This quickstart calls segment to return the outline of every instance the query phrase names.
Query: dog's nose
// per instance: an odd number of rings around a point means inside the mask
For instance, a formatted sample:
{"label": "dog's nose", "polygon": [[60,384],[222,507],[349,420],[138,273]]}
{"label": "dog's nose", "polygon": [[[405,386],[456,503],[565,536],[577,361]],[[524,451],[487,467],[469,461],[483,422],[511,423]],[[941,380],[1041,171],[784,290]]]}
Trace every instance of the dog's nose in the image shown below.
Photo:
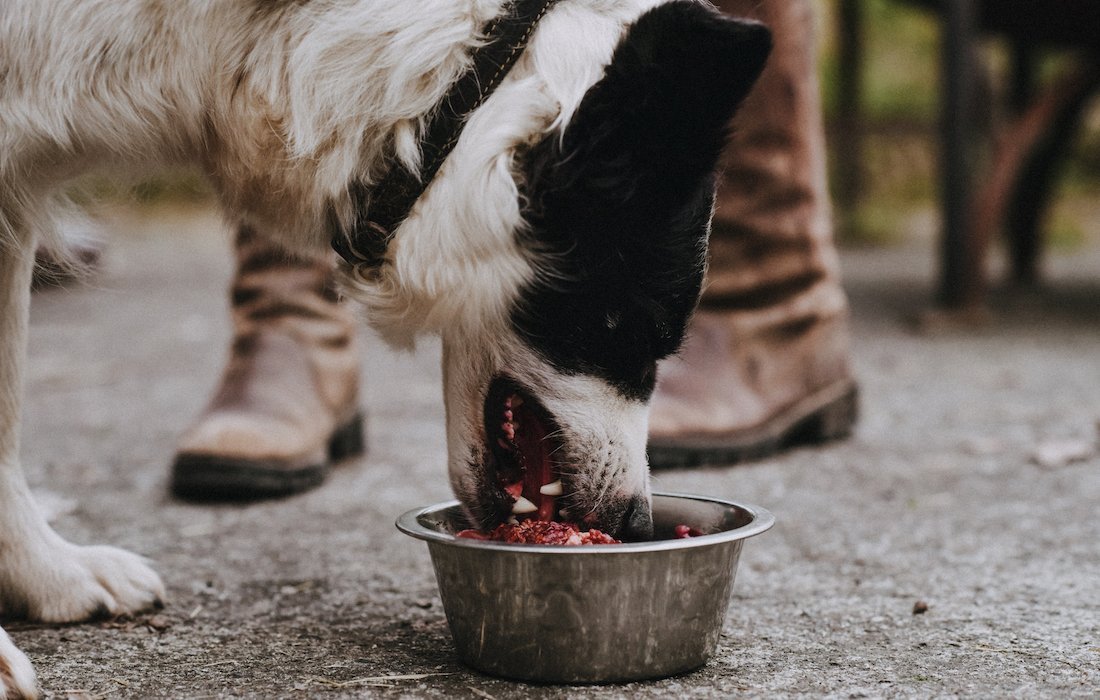
{"label": "dog's nose", "polygon": [[652,513],[649,499],[643,495],[633,496],[627,505],[623,518],[619,534],[619,538],[625,541],[644,541],[652,539],[654,532]]}

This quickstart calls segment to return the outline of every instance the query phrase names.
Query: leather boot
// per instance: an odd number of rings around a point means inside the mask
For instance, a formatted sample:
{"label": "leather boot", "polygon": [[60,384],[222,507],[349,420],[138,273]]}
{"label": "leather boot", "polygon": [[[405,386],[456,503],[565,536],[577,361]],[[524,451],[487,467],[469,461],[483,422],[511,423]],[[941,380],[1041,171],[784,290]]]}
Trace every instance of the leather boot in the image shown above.
{"label": "leather boot", "polygon": [[826,186],[823,125],[813,50],[813,18],[809,2],[802,0],[719,0],[718,7],[728,14],[759,19],[772,28],[774,49],[764,72],[732,122],[732,139],[724,153],[711,241],[707,284],[680,354],[662,363],[651,411],[649,454],[652,468],[732,463],[765,456],[795,443],[823,441],[848,435],[857,416],[856,387],[849,368],[848,303],[839,282],[838,259],[832,240],[831,215]]}
{"label": "leather boot", "polygon": [[294,259],[245,227],[237,237],[238,266],[232,288],[234,335],[230,357],[219,386],[204,413],[182,438],[172,470],[172,490],[178,496],[195,499],[243,499],[282,496],[312,488],[322,482],[331,462],[363,452],[362,420],[358,408],[359,357],[356,348],[354,318],[340,303],[333,284],[333,261],[328,254],[311,259]]}

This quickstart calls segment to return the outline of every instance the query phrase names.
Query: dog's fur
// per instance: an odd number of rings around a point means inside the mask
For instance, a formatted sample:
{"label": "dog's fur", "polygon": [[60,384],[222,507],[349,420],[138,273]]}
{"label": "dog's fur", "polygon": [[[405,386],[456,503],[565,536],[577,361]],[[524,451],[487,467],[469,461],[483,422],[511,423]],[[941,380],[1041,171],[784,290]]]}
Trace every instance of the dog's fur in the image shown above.
{"label": "dog's fur", "polygon": [[[450,478],[471,519],[485,523],[501,518],[499,497],[486,472],[485,403],[493,380],[513,382],[538,401],[558,431],[569,515],[615,530],[644,531],[648,523],[647,410],[656,360],[675,351],[700,290],[716,163],[725,123],[761,68],[770,41],[760,26],[722,19],[700,0],[562,0],[540,22],[522,58],[495,93],[471,116],[452,155],[398,232],[380,270],[344,268],[347,294],[363,302],[369,321],[394,343],[407,344],[420,332],[443,335]],[[390,161],[417,169],[419,130],[448,87],[465,68],[481,28],[502,10],[504,0],[420,0],[416,5],[386,0],[7,0],[0,4],[0,613],[58,622],[142,609],[162,598],[161,582],[139,557],[113,548],[72,546],[50,530],[28,492],[18,461],[20,399],[33,250],[38,243],[57,245],[48,223],[57,186],[95,166],[195,162],[208,173],[232,221],[250,224],[295,249],[323,247],[370,204],[348,194],[374,182]],[[0,696],[34,693],[30,667],[0,629]]]}

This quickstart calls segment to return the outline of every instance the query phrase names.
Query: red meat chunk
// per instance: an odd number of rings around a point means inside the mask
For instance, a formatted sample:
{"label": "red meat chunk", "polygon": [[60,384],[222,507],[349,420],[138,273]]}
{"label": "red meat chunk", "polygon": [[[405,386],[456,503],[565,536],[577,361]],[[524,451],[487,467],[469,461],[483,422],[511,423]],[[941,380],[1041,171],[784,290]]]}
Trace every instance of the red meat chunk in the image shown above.
{"label": "red meat chunk", "polygon": [[575,524],[529,519],[516,524],[501,524],[487,534],[476,530],[464,530],[457,533],[457,537],[481,540],[523,544],[564,545],[617,544],[622,542],[596,529],[581,531]]}
{"label": "red meat chunk", "polygon": [[685,524],[679,524],[674,529],[674,534],[676,539],[682,539],[701,536],[701,535],[706,534],[695,528],[693,528]]}
{"label": "red meat chunk", "polygon": [[[528,519],[516,524],[501,524],[488,533],[468,528],[457,533],[456,537],[486,541],[496,541],[515,544],[563,545],[567,546],[597,544],[618,544],[622,542],[597,529],[581,531],[576,524]],[[681,539],[701,536],[706,533],[682,523],[674,528],[674,538]]]}

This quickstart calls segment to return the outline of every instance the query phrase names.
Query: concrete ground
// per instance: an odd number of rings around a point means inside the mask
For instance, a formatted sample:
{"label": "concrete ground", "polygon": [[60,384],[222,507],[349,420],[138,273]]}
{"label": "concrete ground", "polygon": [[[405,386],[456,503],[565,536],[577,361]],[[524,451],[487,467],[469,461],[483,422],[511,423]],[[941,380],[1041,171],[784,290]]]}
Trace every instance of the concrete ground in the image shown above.
{"label": "concrete ground", "polygon": [[934,266],[927,249],[846,252],[845,272],[854,307],[854,360],[863,391],[863,417],[855,437],[839,445],[800,450],[748,466],[657,474],[657,488],[724,495],[762,505],[776,513],[777,527],[746,545],[718,655],[706,668],[682,677],[626,686],[541,688],[494,679],[466,670],[455,659],[425,546],[396,532],[392,520],[405,509],[447,498],[437,344],[428,341],[413,355],[396,354],[365,334],[364,402],[369,415],[369,455],[339,468],[320,490],[284,501],[243,506],[198,506],[175,502],[166,495],[166,477],[175,437],[199,411],[219,374],[228,336],[224,289],[229,273],[227,235],[215,215],[200,208],[114,213],[105,270],[86,286],[38,293],[34,299],[24,457],[30,481],[57,512],[56,527],[72,541],[121,545],[153,557],[172,595],[167,610],[129,620],[58,627],[11,622],[7,628],[35,662],[48,697],[422,697],[451,698],[820,696],[831,697],[1087,697],[1100,695],[1100,463],[1096,448],[1100,395],[1100,258],[1056,258],[1050,291],[1036,296],[999,299],[997,318],[981,330],[919,336],[907,322],[928,300]]}

